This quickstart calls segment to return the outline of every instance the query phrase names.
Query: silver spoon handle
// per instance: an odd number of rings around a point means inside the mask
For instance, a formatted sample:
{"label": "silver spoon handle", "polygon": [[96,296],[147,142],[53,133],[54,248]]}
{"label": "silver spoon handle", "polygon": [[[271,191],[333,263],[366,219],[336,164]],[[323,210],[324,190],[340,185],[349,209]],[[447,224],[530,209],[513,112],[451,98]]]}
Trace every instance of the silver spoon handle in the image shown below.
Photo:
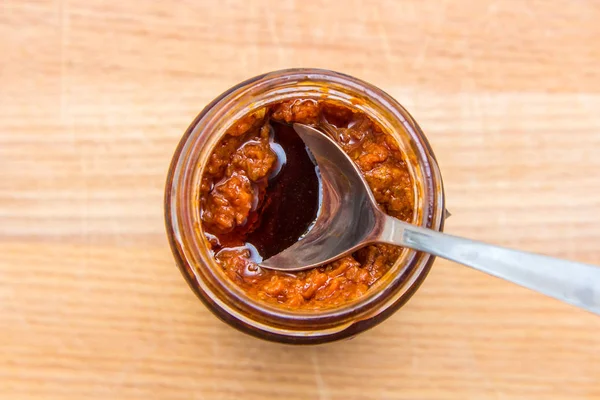
{"label": "silver spoon handle", "polygon": [[450,235],[415,226],[388,216],[381,237],[381,241],[425,252],[462,264],[555,298],[600,315],[600,267],[555,258],[501,247]]}

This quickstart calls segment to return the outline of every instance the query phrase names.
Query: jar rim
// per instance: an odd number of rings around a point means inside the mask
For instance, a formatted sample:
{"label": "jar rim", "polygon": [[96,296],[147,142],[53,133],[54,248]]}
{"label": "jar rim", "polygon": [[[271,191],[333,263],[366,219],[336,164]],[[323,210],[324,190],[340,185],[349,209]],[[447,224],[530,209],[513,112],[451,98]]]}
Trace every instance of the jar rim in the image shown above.
{"label": "jar rim", "polygon": [[[397,126],[401,126],[404,134],[415,145],[416,161],[422,169],[423,182],[417,181],[413,174],[413,181],[424,193],[421,199],[426,208],[421,214],[423,225],[439,230],[443,229],[444,199],[443,185],[435,157],[425,136],[410,114],[392,97],[377,87],[351,76],[327,70],[298,68],[276,71],[254,77],[236,85],[219,96],[201,111],[185,132],[175,152],[169,170],[165,192],[165,221],[172,250],[182,272],[194,290],[199,295],[197,284],[210,304],[216,305],[245,323],[262,330],[279,332],[291,322],[296,327],[287,334],[310,336],[314,327],[319,326],[315,335],[324,335],[329,329],[342,330],[359,320],[375,315],[396,303],[403,293],[408,293],[411,286],[418,284],[427,275],[433,256],[406,249],[395,265],[404,262],[405,273],[413,263],[417,265],[407,281],[401,276],[396,276],[395,287],[384,287],[383,277],[371,289],[380,291],[350,302],[339,307],[304,313],[276,307],[242,294],[240,288],[235,288],[233,292],[226,290],[228,283],[210,276],[217,268],[211,268],[217,265],[211,254],[209,258],[191,254],[207,245],[196,214],[196,226],[186,226],[193,220],[194,208],[199,213],[198,199],[191,199],[189,190],[182,190],[182,182],[189,184],[202,175],[204,166],[193,157],[195,150],[211,153],[217,141],[221,139],[227,127],[226,120],[230,124],[251,110],[242,107],[237,113],[227,112],[226,106],[237,102],[245,96],[245,102],[251,95],[255,108],[260,108],[261,104],[255,92],[279,86],[289,89],[286,85],[301,83],[305,89],[310,83],[319,82],[330,89],[337,85],[350,92],[350,97],[366,99],[387,110]],[[222,126],[218,129],[209,130],[218,126],[218,120]],[[259,318],[254,317],[253,312],[259,313]]]}

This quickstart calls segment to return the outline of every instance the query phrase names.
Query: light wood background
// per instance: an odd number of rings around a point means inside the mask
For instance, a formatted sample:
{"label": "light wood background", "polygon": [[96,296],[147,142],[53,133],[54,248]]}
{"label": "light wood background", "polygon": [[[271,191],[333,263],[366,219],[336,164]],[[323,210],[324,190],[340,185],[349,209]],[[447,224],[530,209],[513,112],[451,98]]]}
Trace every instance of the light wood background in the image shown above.
{"label": "light wood background", "polygon": [[0,399],[546,399],[600,399],[600,318],[450,262],[437,261],[426,283],[408,305],[382,325],[352,340],[319,347],[293,347],[263,342],[233,330],[213,317],[189,290],[174,263],[163,228],[162,188],[172,153],[189,122],[214,97],[241,80],[269,70],[299,66],[330,68],[360,77],[388,91],[410,110],[429,137],[442,167],[451,218],[446,222],[448,232],[600,265],[600,1],[393,1],[282,1],[2,0],[0,4],[0,359]]}

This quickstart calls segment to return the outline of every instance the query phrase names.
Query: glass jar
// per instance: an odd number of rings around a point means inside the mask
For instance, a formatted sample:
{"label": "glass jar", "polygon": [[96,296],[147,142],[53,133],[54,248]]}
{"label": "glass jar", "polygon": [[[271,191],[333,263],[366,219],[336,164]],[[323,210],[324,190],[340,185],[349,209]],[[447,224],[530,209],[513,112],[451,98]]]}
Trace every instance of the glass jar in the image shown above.
{"label": "glass jar", "polygon": [[230,125],[248,113],[274,103],[296,98],[321,99],[328,98],[365,113],[396,139],[406,157],[414,183],[415,197],[414,224],[442,231],[444,218],[444,191],[438,166],[430,146],[418,125],[406,110],[385,92],[356,78],[327,70],[309,69],[289,69],[270,73],[252,78],[233,87],[214,100],[196,117],[183,136],[175,152],[168,174],[165,193],[165,216],[167,232],[174,256],[185,278],[195,293],[215,315],[237,329],[260,338],[280,342],[299,344],[316,344],[350,337],[368,329],[390,316],[412,296],[426,276],[434,260],[433,256],[405,248],[393,267],[360,298],[336,308],[320,310],[292,311],[274,306],[252,298],[228,279],[214,259],[208,242],[203,233],[200,215],[200,181],[209,156]]}

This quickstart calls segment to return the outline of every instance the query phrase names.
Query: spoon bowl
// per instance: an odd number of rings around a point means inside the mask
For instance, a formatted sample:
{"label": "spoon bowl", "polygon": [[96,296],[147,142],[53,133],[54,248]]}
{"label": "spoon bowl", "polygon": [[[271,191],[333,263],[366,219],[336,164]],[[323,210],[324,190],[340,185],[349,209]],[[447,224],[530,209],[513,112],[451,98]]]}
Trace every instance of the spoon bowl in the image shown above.
{"label": "spoon bowl", "polygon": [[354,163],[337,145],[331,138],[312,127],[300,124],[293,124],[294,129],[306,144],[315,160],[321,177],[320,202],[319,212],[315,221],[310,230],[297,242],[282,252],[262,262],[262,266],[266,268],[289,271],[298,271],[313,268],[349,254],[365,245],[379,241],[379,235],[385,215],[379,208],[367,183]]}

